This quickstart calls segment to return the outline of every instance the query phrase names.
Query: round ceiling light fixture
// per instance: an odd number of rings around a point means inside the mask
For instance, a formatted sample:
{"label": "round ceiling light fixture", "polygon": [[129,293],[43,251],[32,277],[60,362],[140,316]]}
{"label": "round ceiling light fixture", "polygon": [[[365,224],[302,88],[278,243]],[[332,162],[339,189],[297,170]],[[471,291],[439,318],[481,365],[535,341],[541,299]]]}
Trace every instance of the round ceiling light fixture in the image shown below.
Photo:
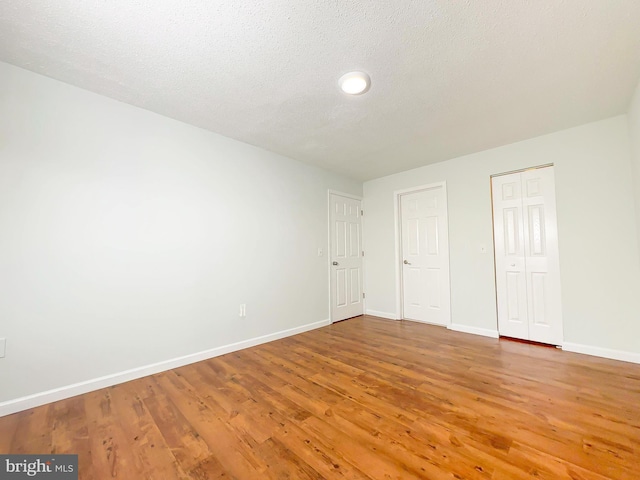
{"label": "round ceiling light fixture", "polygon": [[352,95],[357,95],[365,93],[369,90],[371,82],[369,75],[363,72],[359,72],[350,72],[342,76],[339,80],[340,87],[344,93]]}

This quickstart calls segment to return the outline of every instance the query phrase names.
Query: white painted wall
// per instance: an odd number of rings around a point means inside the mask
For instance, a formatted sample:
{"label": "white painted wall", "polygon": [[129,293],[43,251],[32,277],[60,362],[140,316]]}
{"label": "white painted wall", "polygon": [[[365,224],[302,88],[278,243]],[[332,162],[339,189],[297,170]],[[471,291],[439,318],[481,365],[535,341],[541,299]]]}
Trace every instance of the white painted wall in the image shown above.
{"label": "white painted wall", "polygon": [[631,143],[631,154],[636,205],[636,221],[639,241],[638,246],[640,251],[640,82],[639,82],[629,108],[628,115],[629,132]]}
{"label": "white painted wall", "polygon": [[[0,337],[7,337],[7,357],[0,360],[0,402],[322,320],[329,319],[327,256],[317,257],[317,247],[327,248],[327,188],[362,195],[360,184],[337,175],[11,66],[0,63]],[[238,318],[239,303],[247,304],[247,319]]]}
{"label": "white painted wall", "polygon": [[[475,328],[495,330],[497,326],[490,190],[490,175],[536,165],[551,163],[555,165],[565,342],[640,353],[640,276],[631,175],[627,118],[623,115],[606,120],[366,182],[364,186],[365,209],[364,224],[367,306],[370,310],[392,314],[396,311],[396,293],[393,195],[395,190],[446,180],[448,193],[452,308],[452,323]],[[488,245],[489,254],[480,253],[480,244]]]}

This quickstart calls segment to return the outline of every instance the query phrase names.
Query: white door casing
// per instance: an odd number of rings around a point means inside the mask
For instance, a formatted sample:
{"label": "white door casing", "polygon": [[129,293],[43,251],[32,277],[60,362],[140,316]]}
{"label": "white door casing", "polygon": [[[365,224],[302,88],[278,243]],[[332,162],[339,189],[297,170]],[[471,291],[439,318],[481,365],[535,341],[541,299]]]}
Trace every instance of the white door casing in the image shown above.
{"label": "white door casing", "polygon": [[432,187],[400,194],[399,199],[400,218],[402,289],[402,318],[447,326],[450,322],[450,292],[449,269],[448,234],[446,194],[444,185],[440,184]]}
{"label": "white door casing", "polygon": [[502,335],[556,345],[562,345],[563,334],[559,258],[554,177],[553,167],[544,167],[492,178],[495,252],[499,331]]}
{"label": "white door casing", "polygon": [[331,320],[334,322],[364,314],[364,307],[362,283],[363,279],[362,268],[362,249],[361,200],[330,193],[330,258]]}

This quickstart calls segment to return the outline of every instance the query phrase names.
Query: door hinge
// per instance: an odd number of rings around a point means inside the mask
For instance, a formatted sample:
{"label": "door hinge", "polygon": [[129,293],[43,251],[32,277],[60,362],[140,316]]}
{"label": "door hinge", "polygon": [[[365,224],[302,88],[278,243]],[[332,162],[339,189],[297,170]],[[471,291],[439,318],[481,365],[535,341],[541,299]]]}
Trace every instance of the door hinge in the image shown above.
{"label": "door hinge", "polygon": [[365,253],[363,250],[362,252],[362,257],[366,256],[365,255]]}
{"label": "door hinge", "polygon": [[363,298],[367,297],[366,296],[364,292],[362,294]]}
{"label": "door hinge", "polygon": [[361,216],[365,215],[364,214],[364,212],[361,208]]}

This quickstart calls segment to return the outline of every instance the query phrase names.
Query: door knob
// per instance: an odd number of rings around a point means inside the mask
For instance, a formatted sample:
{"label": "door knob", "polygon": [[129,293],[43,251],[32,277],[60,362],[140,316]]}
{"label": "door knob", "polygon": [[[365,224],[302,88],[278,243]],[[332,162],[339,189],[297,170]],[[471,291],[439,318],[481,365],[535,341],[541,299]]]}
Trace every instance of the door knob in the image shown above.
{"label": "door knob", "polygon": [[333,260],[332,265],[336,266],[340,264],[336,261],[334,261]]}
{"label": "door knob", "polygon": [[411,265],[411,263],[406,260],[405,260],[402,262],[406,265]]}

